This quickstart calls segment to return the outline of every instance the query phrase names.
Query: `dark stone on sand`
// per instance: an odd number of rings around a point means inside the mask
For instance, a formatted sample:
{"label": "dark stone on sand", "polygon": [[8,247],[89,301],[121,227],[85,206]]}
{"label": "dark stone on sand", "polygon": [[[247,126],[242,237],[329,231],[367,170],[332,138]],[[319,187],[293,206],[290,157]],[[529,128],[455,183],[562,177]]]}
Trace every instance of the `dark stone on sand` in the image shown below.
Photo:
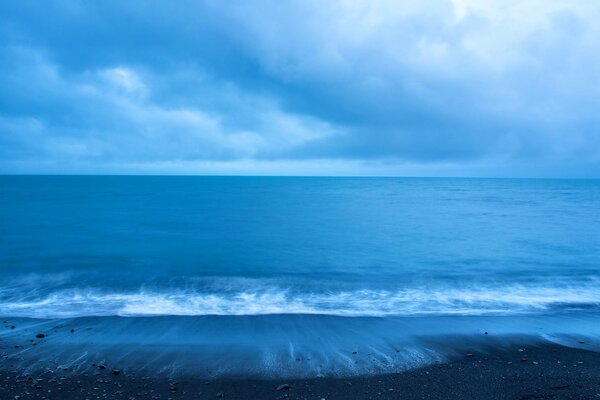
{"label": "dark stone on sand", "polygon": [[15,326],[13,325],[9,328],[11,329],[15,329]]}
{"label": "dark stone on sand", "polygon": [[113,370],[112,373],[115,377],[116,376],[120,374],[122,372],[119,370]]}
{"label": "dark stone on sand", "polygon": [[290,389],[292,387],[288,384],[282,384],[277,387],[277,390],[282,391],[286,391]]}
{"label": "dark stone on sand", "polygon": [[559,384],[554,386],[553,386],[550,388],[557,390],[568,388],[571,385],[567,384]]}
{"label": "dark stone on sand", "polygon": [[106,369],[106,366],[102,364],[99,364],[98,366],[98,370],[99,369],[103,370]]}
{"label": "dark stone on sand", "polygon": [[42,333],[38,333],[36,336],[36,338],[40,339],[45,338],[46,335]]}
{"label": "dark stone on sand", "polygon": [[76,331],[73,329],[71,329],[70,332],[73,333]]}

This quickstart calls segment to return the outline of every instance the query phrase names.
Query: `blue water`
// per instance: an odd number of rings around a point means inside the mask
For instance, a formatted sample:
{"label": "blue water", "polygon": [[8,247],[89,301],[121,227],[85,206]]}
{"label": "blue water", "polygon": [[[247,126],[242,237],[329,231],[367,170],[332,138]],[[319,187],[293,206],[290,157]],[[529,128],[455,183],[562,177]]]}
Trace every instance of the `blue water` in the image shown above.
{"label": "blue water", "polygon": [[185,338],[186,348],[207,346],[233,365],[239,361],[223,347],[242,346],[235,354],[253,354],[253,369],[262,371],[282,366],[293,372],[300,353],[311,352],[317,373],[376,370],[373,362],[356,363],[338,355],[371,342],[375,353],[398,367],[436,358],[414,339],[427,333],[475,334],[489,327],[503,332],[552,337],[574,333],[595,337],[600,329],[600,247],[600,180],[583,180],[212,177],[1,176],[0,181],[0,316],[16,319],[27,329],[45,324],[96,325],[91,338],[57,341],[70,348],[61,360],[79,360],[80,346],[127,343],[141,341],[132,332],[141,332],[153,345],[172,346]]}

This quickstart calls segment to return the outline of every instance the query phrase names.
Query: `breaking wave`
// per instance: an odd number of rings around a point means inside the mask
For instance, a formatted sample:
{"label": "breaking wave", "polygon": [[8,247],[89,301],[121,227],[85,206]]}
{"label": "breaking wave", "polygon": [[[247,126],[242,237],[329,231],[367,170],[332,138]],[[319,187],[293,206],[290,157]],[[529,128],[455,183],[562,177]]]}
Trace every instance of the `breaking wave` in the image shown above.
{"label": "breaking wave", "polygon": [[519,285],[487,288],[468,288],[381,290],[368,289],[321,292],[305,292],[277,287],[262,287],[258,286],[253,290],[247,289],[236,291],[204,291],[185,289],[153,290],[143,289],[119,292],[93,288],[83,289],[66,288],[39,293],[24,292],[14,288],[0,289],[0,315],[41,318],[61,318],[91,316],[158,316],[167,315],[190,316],[215,315],[315,314],[355,317],[364,316],[382,317],[388,316],[449,315],[504,315],[557,312],[575,309],[579,310],[600,308],[600,287],[596,285],[573,287],[527,287]]}

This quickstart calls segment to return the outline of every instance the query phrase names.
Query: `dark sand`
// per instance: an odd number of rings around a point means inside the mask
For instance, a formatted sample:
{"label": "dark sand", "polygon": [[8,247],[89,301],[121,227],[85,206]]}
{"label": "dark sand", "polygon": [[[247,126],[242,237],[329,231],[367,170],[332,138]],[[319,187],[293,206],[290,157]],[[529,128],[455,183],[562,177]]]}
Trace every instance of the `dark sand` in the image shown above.
{"label": "dark sand", "polygon": [[209,380],[183,376],[178,378],[142,375],[133,370],[120,370],[118,365],[95,366],[92,373],[76,374],[70,371],[44,371],[28,374],[12,369],[6,351],[0,360],[0,399],[168,399],[351,399],[600,399],[600,353],[582,349],[575,349],[547,343],[521,347],[517,344],[505,349],[488,349],[484,352],[467,353],[449,362],[394,374],[363,377],[272,380],[242,379],[221,379]]}

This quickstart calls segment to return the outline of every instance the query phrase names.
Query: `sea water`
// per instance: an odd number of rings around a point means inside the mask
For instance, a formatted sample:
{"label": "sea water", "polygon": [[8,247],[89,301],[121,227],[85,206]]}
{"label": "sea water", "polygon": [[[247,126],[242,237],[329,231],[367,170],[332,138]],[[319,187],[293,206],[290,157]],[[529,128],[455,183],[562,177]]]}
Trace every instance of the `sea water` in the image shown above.
{"label": "sea water", "polygon": [[0,317],[20,322],[15,330],[4,330],[0,335],[15,341],[23,331],[53,330],[43,350],[37,350],[36,359],[75,366],[110,357],[155,368],[211,374],[346,374],[401,369],[443,358],[450,350],[467,346],[461,335],[501,338],[516,334],[576,343],[583,337],[592,342],[600,335],[600,180],[571,180],[386,178],[87,176],[1,176],[0,181]]}

